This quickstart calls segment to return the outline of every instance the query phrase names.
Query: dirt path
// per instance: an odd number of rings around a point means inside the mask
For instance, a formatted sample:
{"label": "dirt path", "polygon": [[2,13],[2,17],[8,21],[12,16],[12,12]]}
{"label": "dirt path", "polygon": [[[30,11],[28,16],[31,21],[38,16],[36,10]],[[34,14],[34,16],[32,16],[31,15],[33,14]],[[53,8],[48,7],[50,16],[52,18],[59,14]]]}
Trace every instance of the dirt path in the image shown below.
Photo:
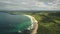
{"label": "dirt path", "polygon": [[34,17],[27,15],[30,19],[31,17],[31,19],[33,22],[33,28],[31,34],[36,34],[37,32],[38,27],[38,23],[36,19]]}

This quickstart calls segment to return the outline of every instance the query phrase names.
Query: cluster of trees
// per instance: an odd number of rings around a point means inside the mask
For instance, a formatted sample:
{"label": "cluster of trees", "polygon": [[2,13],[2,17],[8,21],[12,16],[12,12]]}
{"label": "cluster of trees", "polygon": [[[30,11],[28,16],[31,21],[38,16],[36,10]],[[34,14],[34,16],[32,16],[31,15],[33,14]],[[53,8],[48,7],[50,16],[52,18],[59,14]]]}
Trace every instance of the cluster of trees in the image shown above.
{"label": "cluster of trees", "polygon": [[38,12],[40,13],[35,13],[31,14],[38,20],[39,25],[38,29],[38,33],[36,34],[60,34],[60,12]]}

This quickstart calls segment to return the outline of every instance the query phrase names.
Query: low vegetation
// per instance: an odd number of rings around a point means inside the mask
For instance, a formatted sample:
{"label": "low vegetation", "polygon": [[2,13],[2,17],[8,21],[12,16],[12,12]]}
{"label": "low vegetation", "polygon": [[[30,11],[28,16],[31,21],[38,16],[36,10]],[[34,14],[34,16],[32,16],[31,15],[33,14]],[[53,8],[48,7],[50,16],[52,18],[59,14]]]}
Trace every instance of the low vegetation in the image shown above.
{"label": "low vegetation", "polygon": [[60,12],[9,12],[7,13],[14,14],[27,14],[32,16],[35,17],[38,22],[38,26],[39,25],[37,34],[60,34]]}

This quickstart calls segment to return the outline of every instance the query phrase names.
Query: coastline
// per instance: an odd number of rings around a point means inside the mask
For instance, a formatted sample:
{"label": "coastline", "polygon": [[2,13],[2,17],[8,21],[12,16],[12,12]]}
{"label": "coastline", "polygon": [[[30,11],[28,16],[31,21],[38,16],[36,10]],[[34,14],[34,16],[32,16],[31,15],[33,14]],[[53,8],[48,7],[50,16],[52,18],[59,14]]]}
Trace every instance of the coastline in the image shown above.
{"label": "coastline", "polygon": [[36,34],[37,33],[38,25],[38,21],[33,17],[29,15],[24,15],[30,18],[32,22],[31,30],[32,28],[32,30],[31,34]]}

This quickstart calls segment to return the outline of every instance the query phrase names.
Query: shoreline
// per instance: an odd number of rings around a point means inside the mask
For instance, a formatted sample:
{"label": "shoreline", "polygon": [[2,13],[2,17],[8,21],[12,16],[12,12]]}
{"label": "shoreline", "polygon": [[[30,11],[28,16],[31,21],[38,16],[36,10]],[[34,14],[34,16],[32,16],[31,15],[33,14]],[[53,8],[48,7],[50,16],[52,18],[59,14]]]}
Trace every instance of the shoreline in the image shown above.
{"label": "shoreline", "polygon": [[33,17],[29,15],[24,15],[30,18],[32,22],[33,26],[32,24],[32,30],[31,34],[36,34],[37,33],[38,25],[38,21]]}

